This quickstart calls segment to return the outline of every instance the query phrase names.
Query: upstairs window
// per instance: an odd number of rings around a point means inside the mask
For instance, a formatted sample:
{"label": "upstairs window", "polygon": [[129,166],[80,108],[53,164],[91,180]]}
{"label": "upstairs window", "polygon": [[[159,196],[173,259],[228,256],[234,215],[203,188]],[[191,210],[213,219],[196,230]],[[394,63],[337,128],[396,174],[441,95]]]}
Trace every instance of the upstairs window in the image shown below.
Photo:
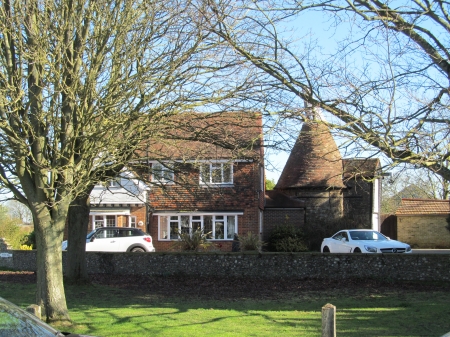
{"label": "upstairs window", "polygon": [[112,179],[114,180],[110,180],[108,183],[108,186],[111,187],[120,187],[120,184],[118,179]]}
{"label": "upstairs window", "polygon": [[230,163],[211,163],[209,164],[202,164],[200,168],[200,183],[210,185],[233,184],[233,165]]}
{"label": "upstairs window", "polygon": [[164,183],[173,183],[174,181],[174,174],[173,169],[165,164],[164,165],[160,163],[153,163],[152,166],[152,180],[153,182]]}

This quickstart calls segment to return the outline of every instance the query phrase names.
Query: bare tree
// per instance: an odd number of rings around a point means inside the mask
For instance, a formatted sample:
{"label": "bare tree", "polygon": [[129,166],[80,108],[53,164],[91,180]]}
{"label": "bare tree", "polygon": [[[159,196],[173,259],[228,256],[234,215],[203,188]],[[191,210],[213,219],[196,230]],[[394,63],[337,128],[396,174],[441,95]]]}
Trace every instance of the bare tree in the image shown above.
{"label": "bare tree", "polygon": [[11,216],[16,219],[19,219],[23,224],[30,225],[32,224],[32,216],[29,208],[25,205],[19,202],[11,200],[13,201],[7,201],[6,205]]}
{"label": "bare tree", "polygon": [[168,117],[183,111],[195,109],[217,111],[239,103],[240,97],[236,93],[242,90],[250,83],[246,69],[236,69],[232,54],[221,48],[221,42],[215,37],[204,33],[201,20],[190,2],[164,1],[160,2],[107,0],[57,1],[38,0],[30,1],[5,0],[0,2],[0,149],[2,156],[0,171],[2,185],[10,190],[16,200],[28,206],[32,213],[37,246],[37,304],[41,306],[47,321],[70,321],[63,287],[61,242],[70,204],[83,204],[93,185],[117,174],[132,157],[142,141],[152,137]]}
{"label": "bare tree", "polygon": [[[344,146],[362,151],[371,151],[372,155],[380,154],[388,158],[393,165],[405,164],[427,169],[450,182],[450,170],[445,164],[449,157],[449,137],[450,133],[449,104],[450,56],[447,36],[450,30],[449,5],[446,1],[423,1],[415,0],[398,4],[390,1],[337,0],[333,1],[245,1],[237,3],[224,0],[208,1],[209,7],[203,14],[209,24],[209,29],[227,42],[235,52],[261,72],[261,86],[279,89],[279,94],[260,103],[263,108],[274,106],[278,108],[282,116],[308,119],[307,111],[316,108],[326,115],[328,125],[347,139]],[[326,54],[315,48],[322,41],[312,41],[308,36],[309,32],[295,31],[296,42],[286,30],[289,25],[293,27],[313,11],[321,11],[328,19],[330,29],[345,27],[349,34],[341,39],[335,52]],[[317,28],[325,23],[317,22]]]}

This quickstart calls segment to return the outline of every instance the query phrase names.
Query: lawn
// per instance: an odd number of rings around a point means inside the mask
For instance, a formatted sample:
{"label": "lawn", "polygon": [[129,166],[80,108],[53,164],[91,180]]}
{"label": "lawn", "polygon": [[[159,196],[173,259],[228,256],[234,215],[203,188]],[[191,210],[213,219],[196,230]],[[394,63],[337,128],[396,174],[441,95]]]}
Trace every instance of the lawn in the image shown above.
{"label": "lawn", "polygon": [[[342,282],[311,285],[311,281],[296,280],[288,286],[285,280],[279,282],[255,281],[250,292],[251,282],[247,282],[242,290],[243,284],[217,284],[217,280],[203,282],[197,279],[166,280],[161,278],[146,281],[145,286],[120,287],[118,282],[107,284],[95,283],[89,286],[66,286],[67,301],[74,326],[62,330],[105,337],[114,336],[259,336],[321,336],[321,307],[328,303],[336,305],[337,335],[353,337],[370,336],[431,336],[438,337],[450,331],[450,291],[446,285],[394,285],[365,282],[354,283]],[[0,278],[0,295],[24,308],[34,302],[35,285],[31,282],[18,282]]]}

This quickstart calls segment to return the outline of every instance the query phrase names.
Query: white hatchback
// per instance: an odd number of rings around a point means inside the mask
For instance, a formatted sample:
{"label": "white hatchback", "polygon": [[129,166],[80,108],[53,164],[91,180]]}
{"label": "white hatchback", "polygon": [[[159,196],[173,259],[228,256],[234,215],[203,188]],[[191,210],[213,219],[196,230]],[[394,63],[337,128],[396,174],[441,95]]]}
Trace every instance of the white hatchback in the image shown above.
{"label": "white hatchback", "polygon": [[[152,241],[152,237],[148,234],[137,228],[119,227],[100,227],[89,233],[86,238],[86,251],[118,252],[155,252]],[[67,250],[68,243],[67,240],[62,242],[62,249]]]}
{"label": "white hatchback", "polygon": [[354,229],[352,230],[341,230],[329,238],[325,238],[322,243],[321,248],[321,253],[411,253],[412,251],[411,247],[407,244],[399,241],[393,240],[374,230],[364,229]]}

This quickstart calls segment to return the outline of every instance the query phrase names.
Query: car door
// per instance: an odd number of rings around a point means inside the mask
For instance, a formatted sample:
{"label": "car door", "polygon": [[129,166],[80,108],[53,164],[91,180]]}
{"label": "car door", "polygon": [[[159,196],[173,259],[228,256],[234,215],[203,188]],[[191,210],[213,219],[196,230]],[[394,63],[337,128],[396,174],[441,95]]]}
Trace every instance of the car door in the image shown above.
{"label": "car door", "polygon": [[103,251],[107,252],[118,251],[118,247],[119,243],[117,239],[117,230],[113,229],[103,228],[98,230],[96,234],[92,237],[90,241],[86,243],[86,251]]}
{"label": "car door", "polygon": [[348,239],[348,235],[346,231],[341,231],[337,233],[332,237],[332,243],[330,249],[332,252],[337,253],[349,253],[351,250]]}

